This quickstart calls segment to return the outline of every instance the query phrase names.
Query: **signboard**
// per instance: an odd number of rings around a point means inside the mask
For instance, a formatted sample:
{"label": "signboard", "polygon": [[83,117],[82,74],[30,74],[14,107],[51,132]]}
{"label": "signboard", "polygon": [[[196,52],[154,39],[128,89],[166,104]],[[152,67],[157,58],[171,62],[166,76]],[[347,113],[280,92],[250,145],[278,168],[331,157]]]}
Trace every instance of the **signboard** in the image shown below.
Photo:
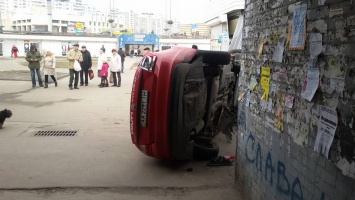
{"label": "signboard", "polygon": [[84,34],[84,23],[81,22],[77,22],[75,28],[76,26],[75,33],[78,34]]}
{"label": "signboard", "polygon": [[196,24],[192,24],[192,32],[196,32],[198,27],[198,25]]}
{"label": "signboard", "polygon": [[160,38],[155,34],[123,34],[117,37],[118,41],[119,48],[125,48],[125,45],[154,45],[155,47],[159,47],[159,40]]}
{"label": "signboard", "polygon": [[28,51],[30,51],[29,40],[24,40],[24,50],[27,54]]}

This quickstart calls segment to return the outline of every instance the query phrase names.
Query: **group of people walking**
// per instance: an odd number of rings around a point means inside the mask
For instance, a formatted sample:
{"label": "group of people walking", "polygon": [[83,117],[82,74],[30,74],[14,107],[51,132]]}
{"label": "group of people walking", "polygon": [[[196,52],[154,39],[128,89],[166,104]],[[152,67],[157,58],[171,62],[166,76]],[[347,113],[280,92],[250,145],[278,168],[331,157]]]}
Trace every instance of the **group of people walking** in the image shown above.
{"label": "group of people walking", "polygon": [[[93,73],[91,67],[92,69],[92,58],[90,52],[86,49],[86,45],[81,47],[81,51],[79,51],[79,44],[74,44],[73,47],[67,54],[68,65],[70,78],[69,81],[69,90],[78,89],[79,79],[80,77],[80,86],[88,86],[89,82],[89,72]],[[39,86],[41,87],[48,88],[48,78],[50,75],[57,88],[58,84],[55,75],[56,60],[53,53],[49,51],[46,52],[43,59],[41,55],[35,47],[31,47],[30,51],[26,53],[26,60],[31,73],[32,87],[36,87],[36,83],[35,76],[37,74]],[[98,70],[98,77],[102,77],[99,86],[100,87],[108,87],[110,82],[113,83],[112,86],[121,87],[121,73],[124,73],[124,67],[125,55],[121,48],[117,51],[116,49],[112,49],[112,54],[110,62],[108,61],[107,56],[104,51],[106,50],[102,47],[99,52],[97,68]],[[41,76],[40,67],[40,62],[43,62],[43,72],[45,76],[45,83],[43,84]],[[108,78],[111,80],[109,82]],[[77,67],[79,64],[79,68]]]}

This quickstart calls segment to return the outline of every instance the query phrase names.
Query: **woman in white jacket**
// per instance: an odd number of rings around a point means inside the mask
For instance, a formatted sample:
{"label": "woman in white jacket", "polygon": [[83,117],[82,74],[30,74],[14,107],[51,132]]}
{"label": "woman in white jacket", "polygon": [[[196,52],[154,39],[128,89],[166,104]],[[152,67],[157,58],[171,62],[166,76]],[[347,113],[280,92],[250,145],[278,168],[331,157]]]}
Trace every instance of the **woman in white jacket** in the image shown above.
{"label": "woman in white jacket", "polygon": [[115,86],[120,87],[121,85],[121,72],[120,74],[121,66],[121,58],[119,54],[118,54],[116,49],[112,49],[112,54],[110,68],[111,73],[112,71],[113,81],[113,85],[111,86]]}
{"label": "woman in white jacket", "polygon": [[[107,57],[105,53],[101,50],[99,52],[98,60],[97,64],[98,63],[97,67],[98,71],[98,77],[100,77],[100,73],[102,68],[103,63],[107,63]],[[97,86],[101,86],[101,81],[100,84]]]}
{"label": "woman in white jacket", "polygon": [[55,75],[56,59],[53,53],[47,50],[43,60],[43,72],[45,76],[45,84],[44,88],[48,88],[48,76],[50,75],[55,84],[55,87],[57,87],[57,83],[56,79],[54,75]]}

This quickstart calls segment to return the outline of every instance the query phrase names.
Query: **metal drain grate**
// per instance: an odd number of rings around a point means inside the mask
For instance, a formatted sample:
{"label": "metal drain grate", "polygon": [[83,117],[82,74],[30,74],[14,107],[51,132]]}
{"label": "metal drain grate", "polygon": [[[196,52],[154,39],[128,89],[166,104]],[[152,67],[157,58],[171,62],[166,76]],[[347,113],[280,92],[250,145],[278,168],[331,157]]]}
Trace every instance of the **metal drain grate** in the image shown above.
{"label": "metal drain grate", "polygon": [[77,132],[77,131],[39,131],[33,136],[75,136]]}

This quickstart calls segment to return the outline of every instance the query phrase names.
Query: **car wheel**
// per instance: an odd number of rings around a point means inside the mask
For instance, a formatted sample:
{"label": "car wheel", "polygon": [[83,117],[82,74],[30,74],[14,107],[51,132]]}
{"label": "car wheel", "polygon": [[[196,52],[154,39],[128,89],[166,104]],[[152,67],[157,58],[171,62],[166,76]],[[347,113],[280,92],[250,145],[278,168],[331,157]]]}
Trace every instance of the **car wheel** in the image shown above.
{"label": "car wheel", "polygon": [[195,138],[194,143],[194,147],[193,156],[195,160],[208,160],[217,156],[219,152],[219,146],[209,138],[208,138],[198,137],[200,138]]}

